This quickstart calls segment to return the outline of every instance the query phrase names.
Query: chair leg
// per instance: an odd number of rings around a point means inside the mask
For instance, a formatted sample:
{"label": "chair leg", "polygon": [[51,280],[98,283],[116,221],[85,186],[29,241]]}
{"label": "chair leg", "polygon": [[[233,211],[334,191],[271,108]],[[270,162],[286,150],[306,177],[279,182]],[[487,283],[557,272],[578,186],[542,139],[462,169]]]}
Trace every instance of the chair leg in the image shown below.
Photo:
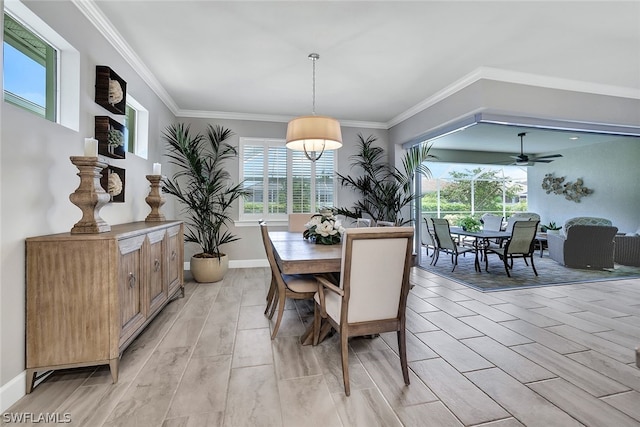
{"label": "chair leg", "polygon": [[538,276],[538,274],[534,264],[534,260],[533,253],[532,251],[531,258],[531,265],[533,269],[535,276]]}
{"label": "chair leg", "polygon": [[350,387],[348,361],[348,336],[347,331],[341,328],[340,334],[341,348],[341,353],[343,376],[343,380],[345,391],[346,396],[350,396]]}
{"label": "chair leg", "polygon": [[266,299],[266,307],[264,313],[266,315],[274,301],[275,297],[276,285],[274,282],[273,277],[272,279],[268,293]]}
{"label": "chair leg", "polygon": [[274,290],[274,294],[272,298],[272,302],[269,314],[268,315],[268,319],[272,319],[276,309],[278,305],[279,297],[279,291],[276,286]]}
{"label": "chair leg", "polygon": [[434,255],[434,259],[432,261],[432,265],[435,267],[439,259],[439,254],[440,250],[436,250]]}
{"label": "chair leg", "polygon": [[453,267],[451,271],[453,272],[455,269],[457,265],[457,260],[458,256],[456,252],[456,254],[452,253],[452,259]]}
{"label": "chair leg", "polygon": [[410,385],[410,381],[408,369],[406,349],[406,332],[405,328],[403,328],[397,332],[399,355],[401,363],[402,372],[404,381],[406,385]]}
{"label": "chair leg", "polygon": [[271,337],[272,341],[276,336],[278,331],[283,315],[285,303],[285,296],[286,295],[283,294],[279,295],[279,296],[277,304],[278,304],[278,312],[276,321]]}
{"label": "chair leg", "polygon": [[319,342],[320,333],[321,327],[321,309],[318,304],[319,303],[315,302],[314,306],[314,310],[313,333],[313,340],[312,345],[316,346]]}
{"label": "chair leg", "polygon": [[[509,266],[509,257],[506,256],[506,255],[501,259],[503,259],[504,265],[505,270],[508,277],[510,277]],[[512,259],[511,257],[511,261],[512,263]]]}

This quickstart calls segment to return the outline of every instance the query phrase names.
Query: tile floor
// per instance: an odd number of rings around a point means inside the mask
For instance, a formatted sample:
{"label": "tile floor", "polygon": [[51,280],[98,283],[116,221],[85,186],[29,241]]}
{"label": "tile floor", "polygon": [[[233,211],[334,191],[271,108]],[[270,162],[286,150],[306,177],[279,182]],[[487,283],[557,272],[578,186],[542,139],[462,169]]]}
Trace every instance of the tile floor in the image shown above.
{"label": "tile floor", "polygon": [[351,397],[344,396],[336,335],[316,347],[299,345],[298,340],[312,316],[312,305],[306,302],[288,303],[278,337],[270,341],[270,322],[263,314],[269,272],[265,268],[231,270],[223,282],[208,285],[187,281],[185,298],[171,302],[122,355],[119,383],[111,384],[108,369],[102,367],[57,372],[9,409],[7,413],[68,413],[74,426],[139,426],[190,427],[213,426],[478,426],[640,426],[640,370],[634,364],[634,349],[640,342],[640,279],[549,287],[489,293],[481,293],[418,269],[413,270],[407,323],[411,386],[403,386],[394,333],[371,339],[352,339],[350,353]]}

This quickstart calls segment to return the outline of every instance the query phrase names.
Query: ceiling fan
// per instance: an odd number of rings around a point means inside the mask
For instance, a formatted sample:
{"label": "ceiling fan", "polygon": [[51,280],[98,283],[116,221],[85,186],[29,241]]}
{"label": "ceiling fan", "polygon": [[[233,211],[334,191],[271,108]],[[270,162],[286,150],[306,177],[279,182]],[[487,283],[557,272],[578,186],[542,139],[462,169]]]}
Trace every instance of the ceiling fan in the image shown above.
{"label": "ceiling fan", "polygon": [[514,156],[509,156],[515,160],[514,164],[520,166],[524,166],[534,163],[538,162],[543,163],[549,163],[553,161],[552,159],[562,157],[564,157],[560,154],[555,154],[543,156],[538,157],[525,155],[523,151],[523,138],[526,134],[526,132],[521,132],[523,133],[519,133],[521,148],[520,155]]}

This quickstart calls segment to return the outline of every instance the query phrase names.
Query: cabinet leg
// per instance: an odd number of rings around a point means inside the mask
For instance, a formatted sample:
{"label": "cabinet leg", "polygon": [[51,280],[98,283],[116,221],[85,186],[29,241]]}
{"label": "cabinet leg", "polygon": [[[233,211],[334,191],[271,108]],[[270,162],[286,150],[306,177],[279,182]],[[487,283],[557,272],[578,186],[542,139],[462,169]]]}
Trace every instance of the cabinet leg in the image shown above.
{"label": "cabinet leg", "polygon": [[30,394],[32,391],[34,387],[36,377],[36,373],[37,373],[35,369],[26,369],[26,394]]}
{"label": "cabinet leg", "polygon": [[116,358],[114,359],[110,359],[109,364],[111,374],[113,383],[117,383],[118,379],[118,370],[119,360],[120,359]]}
{"label": "cabinet leg", "polygon": [[181,298],[184,298],[185,294],[184,285],[182,285],[181,288]]}

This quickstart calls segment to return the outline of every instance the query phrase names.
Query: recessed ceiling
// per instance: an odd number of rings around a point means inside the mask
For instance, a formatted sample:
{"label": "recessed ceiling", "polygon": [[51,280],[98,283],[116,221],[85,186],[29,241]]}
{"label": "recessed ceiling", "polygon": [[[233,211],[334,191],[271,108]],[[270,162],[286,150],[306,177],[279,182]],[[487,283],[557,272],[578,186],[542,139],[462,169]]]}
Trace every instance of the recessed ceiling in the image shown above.
{"label": "recessed ceiling", "polygon": [[97,6],[96,12],[130,47],[141,63],[147,67],[179,112],[218,112],[289,117],[311,112],[312,66],[306,55],[318,52],[316,111],[343,120],[386,124],[421,102],[481,67],[577,82],[587,89],[592,85],[638,94],[640,89],[640,2],[594,1],[495,1],[371,1],[284,1],[97,1],[88,6],[84,1],[76,0],[79,8],[87,14],[87,8]]}
{"label": "recessed ceiling", "polygon": [[[521,126],[515,126],[487,123],[479,123],[459,131],[450,133],[442,137],[430,139],[433,149],[494,152],[501,153],[510,153],[516,155],[520,153],[520,138],[518,134],[522,132],[527,133],[523,138],[524,154],[548,154],[553,152],[607,142],[611,143],[627,140],[630,136],[621,136],[598,133],[563,131]],[[635,139],[640,142],[640,138]]]}

